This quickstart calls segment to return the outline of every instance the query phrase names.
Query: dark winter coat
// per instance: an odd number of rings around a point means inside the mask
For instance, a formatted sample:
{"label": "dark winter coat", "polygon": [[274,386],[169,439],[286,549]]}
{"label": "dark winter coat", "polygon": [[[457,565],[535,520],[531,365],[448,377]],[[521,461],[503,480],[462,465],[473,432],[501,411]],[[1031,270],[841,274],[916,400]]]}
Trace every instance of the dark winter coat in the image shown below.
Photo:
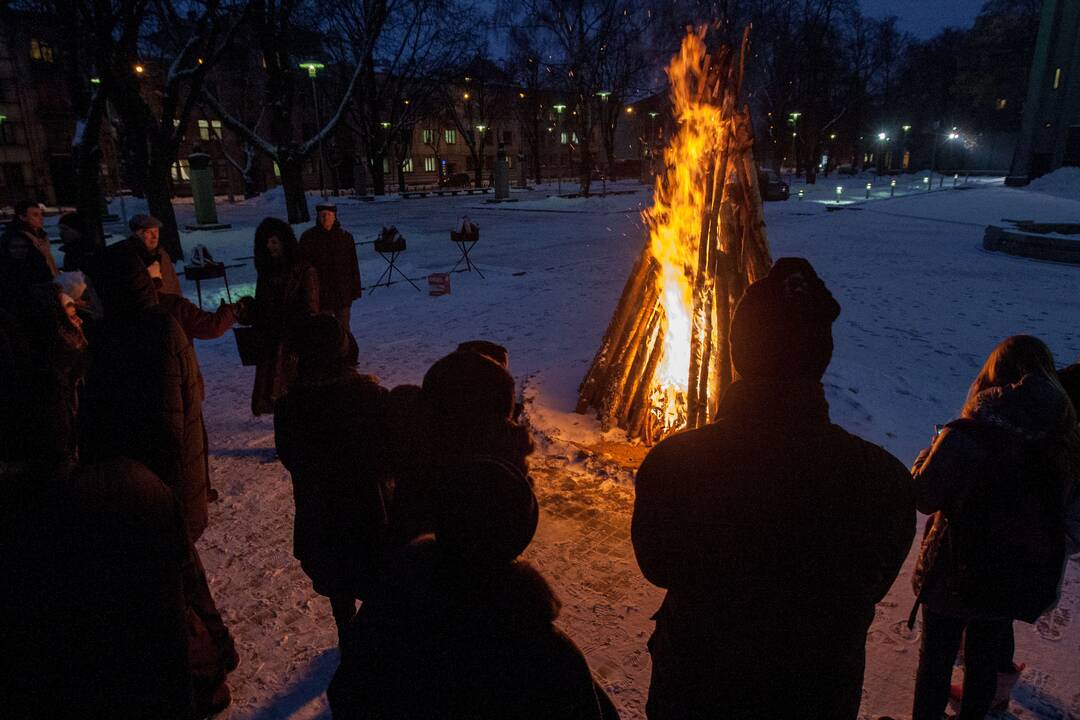
{"label": "dark winter coat", "polygon": [[[182,296],[159,292],[158,299],[160,305],[178,322],[188,339],[190,346],[195,339],[208,340],[219,338],[235,325],[237,320],[234,306],[223,304],[214,312],[205,311]],[[201,371],[197,365],[199,394],[201,400],[205,400],[205,389]]]}
{"label": "dark winter coat", "polygon": [[596,687],[581,651],[553,624],[560,606],[541,574],[521,561],[487,573],[457,566],[442,556],[438,543],[427,537],[405,548],[394,572],[361,607],[342,652],[342,660],[327,693],[335,720],[426,720],[433,717],[451,720],[530,720],[609,719],[618,717],[603,691]]}
{"label": "dark winter coat", "polygon": [[305,231],[299,239],[300,254],[317,272],[319,283],[319,307],[325,311],[332,312],[340,308],[348,307],[353,301],[361,296],[361,282],[356,249],[352,235],[343,229],[339,222],[328,231],[317,225]]}
{"label": "dark winter coat", "polygon": [[252,398],[252,411],[254,415],[273,414],[275,402],[285,393],[295,372],[295,363],[285,350],[284,344],[291,326],[300,318],[320,311],[319,294],[320,282],[314,268],[306,262],[302,261],[287,265],[279,263],[258,274],[254,304],[254,326],[259,334],[260,358],[256,367],[256,375]]}
{"label": "dark winter coat", "polygon": [[145,466],[122,458],[88,467],[71,477],[14,480],[4,476],[5,492],[0,514],[0,572],[4,579],[4,592],[0,593],[0,705],[4,718],[75,720],[90,718],[189,719],[190,692],[181,569],[188,548],[176,498]]}
{"label": "dark winter coat", "polygon": [[890,588],[911,545],[915,527],[914,499],[910,474],[892,455],[830,423],[822,385],[808,381],[776,382],[737,381],[724,396],[716,424],[674,436],[653,448],[638,471],[631,533],[636,556],[645,578],[669,591],[655,617],[656,629],[649,644],[654,666],[648,708],[650,718],[856,718],[865,662],[864,644],[876,604]]}
{"label": "dark winter coat", "polygon": [[279,457],[292,476],[295,503],[294,554],[320,594],[363,597],[381,555],[388,520],[382,490],[385,436],[383,430],[388,392],[375,379],[349,370],[345,376],[323,383],[295,382],[278,402],[274,418],[276,447]]}
{"label": "dark winter coat", "polygon": [[14,266],[16,274],[30,283],[50,282],[59,272],[52,256],[48,238],[44,231],[36,231],[16,217],[8,224],[0,238],[0,258],[6,259]]}
{"label": "dark winter coat", "polygon": [[163,293],[175,295],[183,295],[172,258],[166,249],[159,245],[157,249],[152,252],[148,250],[143,242],[138,236],[133,234],[120,243],[116,247],[134,251],[148,268],[154,262],[158,262],[161,269],[161,284],[158,289]]}
{"label": "dark winter coat", "polygon": [[[1007,590],[1003,582],[974,593],[967,583],[956,564],[948,560],[954,551],[949,536],[962,530],[966,516],[978,517],[978,525],[995,528],[986,548],[998,564],[1004,557],[1002,547],[1033,543],[1057,545],[1056,554],[1064,557],[1068,529],[1080,526],[1080,518],[1067,516],[1068,501],[1077,493],[1080,464],[1080,436],[1066,421],[1068,398],[1047,380],[1031,374],[1015,385],[990,388],[979,394],[965,418],[946,425],[932,446],[921,452],[912,469],[920,512],[934,514],[921,550],[913,582],[925,605],[936,613],[962,619],[1014,619],[1000,609]],[[1034,569],[1025,562],[1007,571],[1020,589],[1035,583]],[[1080,512],[1080,505],[1073,499],[1071,513]],[[1042,538],[1043,532],[1050,532],[1056,537]]]}
{"label": "dark winter coat", "polygon": [[191,542],[200,537],[207,524],[207,479],[200,375],[192,345],[176,320],[159,304],[151,279],[145,272],[136,272],[121,282],[105,280],[106,319],[91,348],[92,362],[84,394],[81,447],[86,458],[99,460],[123,456],[143,462],[178,496]]}

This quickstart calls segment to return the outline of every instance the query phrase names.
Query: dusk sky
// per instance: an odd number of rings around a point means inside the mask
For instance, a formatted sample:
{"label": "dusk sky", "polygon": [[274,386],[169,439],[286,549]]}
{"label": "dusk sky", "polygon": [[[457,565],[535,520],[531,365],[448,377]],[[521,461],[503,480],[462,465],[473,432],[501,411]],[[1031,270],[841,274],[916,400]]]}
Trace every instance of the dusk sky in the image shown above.
{"label": "dusk sky", "polygon": [[859,0],[865,14],[872,17],[883,17],[889,15],[897,15],[900,29],[910,33],[919,39],[930,38],[946,26],[970,27],[983,4],[986,0]]}

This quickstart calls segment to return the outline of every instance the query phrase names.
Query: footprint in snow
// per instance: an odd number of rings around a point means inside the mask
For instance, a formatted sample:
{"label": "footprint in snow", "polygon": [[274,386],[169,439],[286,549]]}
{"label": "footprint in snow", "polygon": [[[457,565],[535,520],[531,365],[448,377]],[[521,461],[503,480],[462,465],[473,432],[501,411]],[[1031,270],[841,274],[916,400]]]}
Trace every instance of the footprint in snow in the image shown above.
{"label": "footprint in snow", "polygon": [[1067,608],[1058,607],[1040,617],[1037,621],[1035,626],[1038,633],[1043,639],[1053,641],[1059,641],[1063,638],[1065,631],[1071,623],[1071,610]]}

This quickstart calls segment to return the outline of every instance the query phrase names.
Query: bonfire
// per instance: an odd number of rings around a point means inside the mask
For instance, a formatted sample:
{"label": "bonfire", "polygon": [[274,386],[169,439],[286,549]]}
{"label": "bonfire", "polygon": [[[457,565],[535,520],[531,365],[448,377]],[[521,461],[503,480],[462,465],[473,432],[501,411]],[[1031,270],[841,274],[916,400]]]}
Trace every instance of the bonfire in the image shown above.
{"label": "bonfire", "polygon": [[747,285],[767,273],[771,263],[762,216],[749,108],[739,103],[750,28],[746,29],[738,55],[727,45],[710,54],[705,47],[705,29],[690,30],[668,68],[674,117],[679,127],[664,152],[665,170],[657,180],[653,204],[643,215],[650,236],[627,281],[596,356],[580,388],[578,413],[595,410],[605,431],[617,426],[625,430],[629,440],[651,444],[679,430],[700,427],[715,418],[720,397],[734,377],[727,343],[734,307]]}

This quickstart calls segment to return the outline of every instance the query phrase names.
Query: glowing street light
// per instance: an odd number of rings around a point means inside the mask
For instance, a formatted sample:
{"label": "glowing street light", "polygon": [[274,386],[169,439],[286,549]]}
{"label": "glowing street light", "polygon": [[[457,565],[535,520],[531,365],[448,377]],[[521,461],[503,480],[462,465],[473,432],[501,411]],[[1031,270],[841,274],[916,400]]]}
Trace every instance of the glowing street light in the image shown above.
{"label": "glowing street light", "polygon": [[142,74],[146,71],[144,66],[140,64],[136,64],[133,69],[136,74]]}
{"label": "glowing street light", "polygon": [[865,187],[866,193],[865,195],[866,199],[869,199],[871,191],[872,186],[872,182],[867,182]]}
{"label": "glowing street light", "polygon": [[881,131],[878,135],[879,142],[880,141],[885,141],[887,137],[886,133]]}
{"label": "glowing street light", "polygon": [[948,139],[951,140],[955,140],[959,138],[959,134],[955,132],[952,132],[948,134]]}
{"label": "glowing street light", "polygon": [[611,94],[611,91],[606,90],[602,90],[594,93],[604,101],[606,101]]}
{"label": "glowing street light", "polygon": [[634,112],[634,108],[631,106],[627,106],[625,111],[627,112],[625,113],[631,114]]}
{"label": "glowing street light", "polygon": [[318,71],[325,68],[325,64],[314,61],[307,61],[299,64],[300,69],[307,69],[309,77],[314,78],[317,76]]}
{"label": "glowing street light", "polygon": [[380,124],[382,128],[387,129],[391,128],[391,123],[388,121],[382,121]]}
{"label": "glowing street light", "polygon": [[561,115],[565,110],[567,106],[564,104],[556,104],[552,106],[556,113]]}
{"label": "glowing street light", "polygon": [[470,99],[470,93],[466,92],[463,95],[463,99],[467,101]]}
{"label": "glowing street light", "polygon": [[100,85],[102,80],[98,77],[91,77],[90,79],[90,83],[94,85]]}
{"label": "glowing street light", "polygon": [[890,197],[893,197],[895,194],[896,181],[895,178],[891,180],[890,185]]}
{"label": "glowing street light", "polygon": [[836,186],[835,193],[836,191],[836,202],[839,203],[843,190],[843,186]]}
{"label": "glowing street light", "polygon": [[910,124],[906,124],[902,126],[902,129],[905,134],[906,133],[910,131],[912,127]]}
{"label": "glowing street light", "polygon": [[476,128],[480,133],[484,133],[487,128],[488,127],[484,124],[478,124],[477,126],[476,124]]}

